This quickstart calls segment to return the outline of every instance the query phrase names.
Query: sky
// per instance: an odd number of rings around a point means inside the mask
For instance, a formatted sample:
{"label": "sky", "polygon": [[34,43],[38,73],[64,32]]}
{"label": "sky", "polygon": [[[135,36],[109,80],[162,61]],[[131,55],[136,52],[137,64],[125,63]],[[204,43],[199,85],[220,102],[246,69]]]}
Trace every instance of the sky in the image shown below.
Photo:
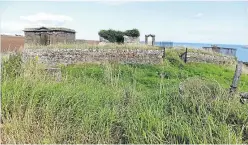
{"label": "sky", "polygon": [[17,1],[0,1],[0,16],[1,34],[15,34],[24,35],[22,29],[29,27],[39,27],[43,26],[48,27],[64,27],[74,29],[76,32],[76,39],[99,40],[98,32],[103,29],[113,29],[123,31],[136,28],[141,32],[140,40],[144,41],[146,34],[152,34],[156,35],[156,41],[190,42],[224,44],[237,44],[248,45],[248,2],[226,1],[207,1],[203,2],[199,1],[105,1],[100,1],[35,1],[29,1],[25,2]]}

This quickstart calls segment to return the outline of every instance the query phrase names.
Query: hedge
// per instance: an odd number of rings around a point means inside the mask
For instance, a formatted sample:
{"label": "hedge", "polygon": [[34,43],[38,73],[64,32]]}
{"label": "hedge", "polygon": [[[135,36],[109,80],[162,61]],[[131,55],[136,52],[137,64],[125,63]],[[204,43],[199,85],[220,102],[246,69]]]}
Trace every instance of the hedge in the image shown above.
{"label": "hedge", "polygon": [[99,37],[100,36],[109,41],[110,42],[115,43],[115,42],[119,43],[123,43],[124,41],[124,35],[132,37],[139,37],[140,35],[139,31],[137,30],[139,29],[126,30],[125,32],[113,30],[111,29],[107,30],[103,30],[99,31],[98,35],[99,33]]}

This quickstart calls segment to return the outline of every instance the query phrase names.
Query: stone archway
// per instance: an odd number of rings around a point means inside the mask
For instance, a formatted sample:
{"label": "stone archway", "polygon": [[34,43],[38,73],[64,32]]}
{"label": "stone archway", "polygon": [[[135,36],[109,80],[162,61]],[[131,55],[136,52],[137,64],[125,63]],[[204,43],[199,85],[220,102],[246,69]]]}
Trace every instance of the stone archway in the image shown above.
{"label": "stone archway", "polygon": [[152,46],[154,46],[155,42],[155,35],[149,34],[150,35],[145,35],[145,44],[148,44],[148,37],[152,37]]}

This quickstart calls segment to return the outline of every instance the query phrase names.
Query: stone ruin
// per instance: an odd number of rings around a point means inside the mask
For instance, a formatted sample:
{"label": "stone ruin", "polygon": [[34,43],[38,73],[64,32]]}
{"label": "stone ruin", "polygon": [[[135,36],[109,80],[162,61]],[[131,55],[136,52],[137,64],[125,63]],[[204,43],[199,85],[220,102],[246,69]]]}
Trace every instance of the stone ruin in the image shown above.
{"label": "stone ruin", "polygon": [[[124,35],[123,38],[124,36],[124,44],[136,44],[140,43],[140,37],[133,37]],[[99,41],[100,39],[100,44],[103,44],[110,43],[108,40],[100,36],[100,37]]]}
{"label": "stone ruin", "polygon": [[145,44],[148,45],[148,38],[151,37],[152,37],[152,44],[150,45],[154,46],[155,42],[155,35],[149,34],[150,35],[145,35]]}

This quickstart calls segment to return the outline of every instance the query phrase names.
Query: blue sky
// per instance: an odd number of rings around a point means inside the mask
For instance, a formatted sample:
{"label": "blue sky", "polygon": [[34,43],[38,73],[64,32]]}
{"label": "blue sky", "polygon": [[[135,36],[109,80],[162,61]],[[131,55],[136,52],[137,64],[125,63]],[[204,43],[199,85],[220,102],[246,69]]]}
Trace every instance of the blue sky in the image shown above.
{"label": "blue sky", "polygon": [[51,2],[45,1],[33,2],[29,1],[25,2],[0,2],[1,26],[1,34],[19,34],[24,35],[22,31],[25,27],[52,26],[66,27],[77,30],[76,39],[84,39],[99,40],[98,31],[102,29],[111,29],[124,30],[136,28],[140,30],[141,35],[140,39],[144,40],[144,34],[155,34],[157,41],[195,42],[234,44],[248,44],[248,2],[240,2],[208,1],[202,2],[198,1],[148,1],[144,2],[118,1],[96,1],[90,2],[84,1],[62,2]]}

